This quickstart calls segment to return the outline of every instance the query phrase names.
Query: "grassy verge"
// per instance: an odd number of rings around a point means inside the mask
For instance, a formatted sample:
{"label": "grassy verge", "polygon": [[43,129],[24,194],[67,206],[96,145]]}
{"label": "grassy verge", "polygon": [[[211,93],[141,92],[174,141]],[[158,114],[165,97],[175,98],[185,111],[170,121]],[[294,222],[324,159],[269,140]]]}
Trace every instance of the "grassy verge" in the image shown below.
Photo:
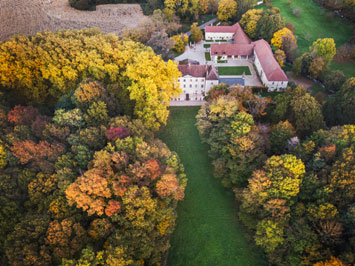
{"label": "grassy verge", "polygon": [[247,75],[251,75],[251,74],[250,70],[248,66],[227,66],[225,67],[218,67],[218,71],[219,75],[241,75],[244,73]]}
{"label": "grassy verge", "polygon": [[217,60],[217,63],[227,63],[227,60]]}
{"label": "grassy verge", "polygon": [[211,44],[204,44],[203,47],[206,48],[210,48]]}
{"label": "grassy verge", "polygon": [[211,61],[211,57],[209,52],[205,52],[205,57],[206,61]]}
{"label": "grassy verge", "polygon": [[195,117],[199,107],[174,107],[171,111],[167,127],[162,131],[159,137],[168,145],[170,149],[178,153],[185,167],[185,171],[189,180],[184,201],[179,204],[177,226],[171,238],[171,246],[168,257],[168,266],[258,266],[267,265],[258,249],[253,245],[248,243],[243,234],[242,228],[237,224],[236,206],[234,196],[232,192],[223,188],[218,179],[213,177],[211,161],[207,155],[208,145],[202,145],[195,125],[196,121]]}

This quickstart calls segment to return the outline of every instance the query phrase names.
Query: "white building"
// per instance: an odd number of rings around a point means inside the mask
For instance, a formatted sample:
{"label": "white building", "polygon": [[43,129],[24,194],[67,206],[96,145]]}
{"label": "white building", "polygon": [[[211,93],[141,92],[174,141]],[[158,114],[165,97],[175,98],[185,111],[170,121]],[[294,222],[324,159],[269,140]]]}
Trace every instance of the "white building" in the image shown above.
{"label": "white building", "polygon": [[288,82],[288,78],[276,60],[269,44],[264,40],[260,40],[252,42],[244,32],[238,22],[232,26],[207,26],[205,29],[205,40],[230,40],[231,43],[211,44],[210,53],[212,60],[217,63],[218,60],[253,60],[254,64],[264,86],[273,91],[276,90],[281,90],[287,88]]}
{"label": "white building", "polygon": [[204,99],[204,97],[211,87],[218,84],[218,74],[217,70],[214,66],[208,65],[179,65],[178,67],[180,72],[182,73],[182,77],[178,79],[179,84],[182,91],[181,95],[179,97],[172,99],[175,101],[200,101]]}

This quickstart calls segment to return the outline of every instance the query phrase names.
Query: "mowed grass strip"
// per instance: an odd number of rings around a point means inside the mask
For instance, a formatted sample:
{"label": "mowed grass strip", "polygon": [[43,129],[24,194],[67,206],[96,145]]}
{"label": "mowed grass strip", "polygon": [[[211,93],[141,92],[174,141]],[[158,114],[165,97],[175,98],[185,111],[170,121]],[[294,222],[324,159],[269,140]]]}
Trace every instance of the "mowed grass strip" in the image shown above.
{"label": "mowed grass strip", "polygon": [[211,161],[207,154],[208,146],[201,143],[195,123],[195,117],[200,107],[172,107],[167,127],[158,135],[169,147],[173,151],[178,153],[185,168],[188,180],[184,201],[179,203],[177,225],[171,239],[171,246],[168,256],[168,266],[258,266],[267,265],[258,249],[253,244],[249,244],[242,234],[242,230],[238,223],[234,196],[232,192],[223,188],[219,180],[214,177]]}
{"label": "mowed grass strip", "polygon": [[205,52],[205,57],[206,61],[211,61],[211,57],[209,52]]}
{"label": "mowed grass strip", "polygon": [[247,75],[251,75],[251,74],[250,70],[248,66],[227,66],[223,67],[218,67],[218,73],[220,76],[227,75],[241,75],[244,73]]}

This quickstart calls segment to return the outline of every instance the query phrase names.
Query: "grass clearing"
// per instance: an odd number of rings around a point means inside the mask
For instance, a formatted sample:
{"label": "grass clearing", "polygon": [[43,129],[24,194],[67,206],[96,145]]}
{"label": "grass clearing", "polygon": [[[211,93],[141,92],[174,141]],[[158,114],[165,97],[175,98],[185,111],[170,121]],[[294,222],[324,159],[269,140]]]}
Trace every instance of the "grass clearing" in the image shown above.
{"label": "grass clearing", "polygon": [[[291,22],[295,27],[295,33],[298,45],[301,53],[308,52],[309,47],[319,38],[333,38],[337,47],[339,47],[348,41],[352,35],[352,24],[334,14],[318,5],[313,0],[292,1],[292,7],[302,9],[300,17],[295,16],[292,12],[291,6],[288,2],[288,0],[272,0],[272,6],[280,8],[281,14],[287,22]],[[332,62],[331,69],[335,70],[338,69],[343,71],[348,78],[355,75],[355,62],[341,63]],[[267,8],[264,4],[257,7],[258,8]]]}
{"label": "grass clearing", "polygon": [[209,52],[205,52],[205,57],[206,61],[211,61],[211,57]]}
{"label": "grass clearing", "polygon": [[177,226],[171,238],[171,246],[168,256],[168,266],[209,266],[213,265],[224,266],[260,266],[267,265],[259,249],[247,241],[243,235],[242,229],[237,223],[236,203],[232,192],[223,188],[218,179],[214,178],[211,161],[207,154],[208,146],[201,143],[195,123],[195,117],[200,107],[172,107],[167,127],[158,135],[169,147],[173,151],[178,153],[185,168],[188,180],[184,201],[179,203],[178,212]]}
{"label": "grass clearing", "polygon": [[219,75],[242,75],[244,72],[245,74],[246,75],[251,75],[251,74],[250,70],[248,66],[228,66],[224,67],[218,67],[218,71]]}

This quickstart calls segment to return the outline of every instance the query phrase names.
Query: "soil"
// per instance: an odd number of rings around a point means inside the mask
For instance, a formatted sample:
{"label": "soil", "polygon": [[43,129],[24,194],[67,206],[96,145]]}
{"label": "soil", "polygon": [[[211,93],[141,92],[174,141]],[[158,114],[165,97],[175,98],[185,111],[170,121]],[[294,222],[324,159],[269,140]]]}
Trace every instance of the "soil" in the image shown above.
{"label": "soil", "polygon": [[138,4],[119,4],[101,5],[96,7],[96,11],[80,11],[71,7],[68,0],[0,0],[0,41],[6,40],[16,34],[34,34],[37,32],[47,30],[52,31],[70,29],[76,29],[96,27],[100,28],[103,32],[110,33],[120,34],[124,29],[137,27],[147,22],[149,18],[144,15],[141,8]]}

